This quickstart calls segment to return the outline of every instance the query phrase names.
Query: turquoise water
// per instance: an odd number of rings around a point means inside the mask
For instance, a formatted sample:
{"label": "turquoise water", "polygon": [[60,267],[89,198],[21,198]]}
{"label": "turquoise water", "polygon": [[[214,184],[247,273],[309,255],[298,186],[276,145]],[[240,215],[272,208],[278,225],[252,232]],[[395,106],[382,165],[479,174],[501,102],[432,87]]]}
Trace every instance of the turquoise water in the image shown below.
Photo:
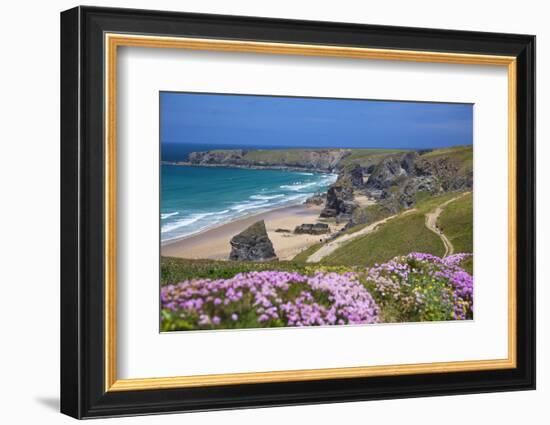
{"label": "turquoise water", "polygon": [[191,235],[206,229],[249,215],[287,205],[300,204],[316,192],[325,191],[331,183],[336,180],[336,175],[272,170],[256,170],[233,168],[215,168],[178,166],[162,164],[161,169],[161,241],[166,241]]}

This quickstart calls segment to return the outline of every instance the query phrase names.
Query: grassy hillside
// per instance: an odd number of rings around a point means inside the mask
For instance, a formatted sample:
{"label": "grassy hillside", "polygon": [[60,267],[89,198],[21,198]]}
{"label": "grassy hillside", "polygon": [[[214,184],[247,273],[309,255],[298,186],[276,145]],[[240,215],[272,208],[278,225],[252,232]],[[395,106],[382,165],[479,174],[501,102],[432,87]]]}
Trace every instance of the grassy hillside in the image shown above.
{"label": "grassy hillside", "polygon": [[377,263],[381,263],[399,255],[405,255],[414,251],[430,253],[439,256],[444,255],[444,246],[440,238],[424,226],[424,214],[412,213],[407,215],[393,219],[381,226],[377,231],[349,242],[324,259],[323,263],[331,265],[341,264],[346,265],[362,265],[371,266]]}
{"label": "grassy hillside", "polygon": [[303,263],[315,252],[323,245],[321,243],[317,243],[304,250],[296,255],[292,260],[294,262]]}
{"label": "grassy hillside", "polygon": [[391,149],[352,149],[350,154],[344,157],[338,165],[344,166],[354,164],[360,164],[361,166],[366,168],[370,166],[375,164],[388,155],[395,153],[406,152],[405,150]]}
{"label": "grassy hillside", "polygon": [[[370,266],[376,263],[381,263],[399,255],[405,255],[415,251],[429,253],[439,256],[444,254],[445,248],[440,238],[425,227],[425,214],[447,200],[457,196],[457,193],[448,193],[443,195],[419,200],[415,211],[403,216],[395,218],[382,225],[374,232],[351,241],[323,259],[324,264],[334,265],[339,264],[346,265],[357,264]],[[359,230],[361,226],[351,230],[350,232]],[[462,214],[468,214],[465,210]]]}
{"label": "grassy hillside", "polygon": [[[438,226],[445,234],[454,246],[455,253],[473,253],[473,195],[470,193],[464,197],[448,205],[442,213],[438,221]],[[473,275],[473,257],[469,257],[462,265],[467,272]]]}
{"label": "grassy hillside", "polygon": [[179,282],[183,280],[191,279],[206,278],[211,279],[230,278],[237,274],[242,272],[272,270],[285,271],[296,271],[303,272],[306,266],[302,263],[288,262],[254,262],[226,261],[186,259],[171,257],[161,257],[161,285]]}
{"label": "grassy hillside", "polygon": [[304,149],[268,149],[264,150],[249,150],[242,158],[252,163],[263,162],[271,164],[273,163],[280,164],[291,164],[300,163],[309,159],[310,150]]}
{"label": "grassy hillside", "polygon": [[464,252],[469,253],[473,252],[473,195],[470,193],[464,197],[453,202],[446,207],[439,218],[438,223],[439,228],[444,232],[455,248],[455,252]]}
{"label": "grassy hillside", "polygon": [[470,144],[470,146],[454,146],[456,147],[438,149],[428,152],[422,155],[422,158],[429,160],[434,160],[447,157],[455,161],[460,164],[460,171],[464,172],[473,169],[473,148]]}

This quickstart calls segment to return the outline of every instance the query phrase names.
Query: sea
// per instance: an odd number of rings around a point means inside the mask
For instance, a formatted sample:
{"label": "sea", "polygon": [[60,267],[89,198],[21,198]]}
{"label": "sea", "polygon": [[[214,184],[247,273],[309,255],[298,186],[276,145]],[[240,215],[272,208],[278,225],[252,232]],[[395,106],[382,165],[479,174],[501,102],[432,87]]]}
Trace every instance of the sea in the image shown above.
{"label": "sea", "polygon": [[[234,220],[285,206],[301,204],[309,197],[320,192],[324,192],[338,178],[334,174],[273,170],[263,170],[236,168],[181,166],[164,163],[161,166],[161,241],[164,242],[189,236]],[[243,148],[243,146],[227,146],[190,144],[182,146],[174,146],[172,150],[162,146],[162,161],[185,161],[189,152],[222,149]],[[249,150],[254,146],[247,146]]]}

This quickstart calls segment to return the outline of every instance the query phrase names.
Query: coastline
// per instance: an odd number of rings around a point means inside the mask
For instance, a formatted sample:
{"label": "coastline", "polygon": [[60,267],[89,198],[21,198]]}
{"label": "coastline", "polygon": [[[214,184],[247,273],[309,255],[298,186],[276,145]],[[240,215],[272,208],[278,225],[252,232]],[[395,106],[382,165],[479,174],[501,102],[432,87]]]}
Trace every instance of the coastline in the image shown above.
{"label": "coastline", "polygon": [[[323,207],[304,204],[284,206],[244,217],[207,229],[196,234],[178,239],[171,240],[161,244],[161,255],[192,259],[206,259],[227,260],[231,250],[230,239],[257,221],[264,220],[269,237],[273,244],[276,254],[280,260],[289,260],[306,248],[324,239],[329,235],[313,235],[301,234],[297,235],[292,233],[295,227],[301,224],[317,222],[320,213]],[[330,224],[331,233],[339,229],[343,225]],[[281,232],[276,232],[277,229],[287,229],[291,233]]]}
{"label": "coastline", "polygon": [[165,165],[183,167],[215,168],[235,168],[240,169],[263,170],[287,171],[326,174],[334,174],[336,170],[314,168],[280,165],[256,165],[234,164],[219,164],[213,163],[209,164],[199,163],[194,163],[186,161],[162,161],[161,164]]}

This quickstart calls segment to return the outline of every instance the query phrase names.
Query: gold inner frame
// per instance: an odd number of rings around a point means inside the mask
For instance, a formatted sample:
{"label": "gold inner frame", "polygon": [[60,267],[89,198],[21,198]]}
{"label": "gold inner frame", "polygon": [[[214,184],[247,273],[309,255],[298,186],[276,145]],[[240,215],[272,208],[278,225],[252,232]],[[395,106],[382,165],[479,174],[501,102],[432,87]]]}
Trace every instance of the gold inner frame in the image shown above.
{"label": "gold inner frame", "polygon": [[[105,391],[125,391],[277,382],[400,375],[505,369],[515,368],[517,363],[516,352],[516,287],[517,283],[516,268],[517,239],[516,218],[516,82],[516,57],[366,48],[208,39],[150,36],[107,33],[104,40],[105,52],[105,220]],[[400,61],[502,66],[507,67],[508,77],[508,357],[504,359],[354,367],[260,372],[129,379],[118,379],[116,369],[117,356],[116,293],[116,233],[116,183],[117,50],[120,46],[240,52],[290,55],[317,56]]]}

